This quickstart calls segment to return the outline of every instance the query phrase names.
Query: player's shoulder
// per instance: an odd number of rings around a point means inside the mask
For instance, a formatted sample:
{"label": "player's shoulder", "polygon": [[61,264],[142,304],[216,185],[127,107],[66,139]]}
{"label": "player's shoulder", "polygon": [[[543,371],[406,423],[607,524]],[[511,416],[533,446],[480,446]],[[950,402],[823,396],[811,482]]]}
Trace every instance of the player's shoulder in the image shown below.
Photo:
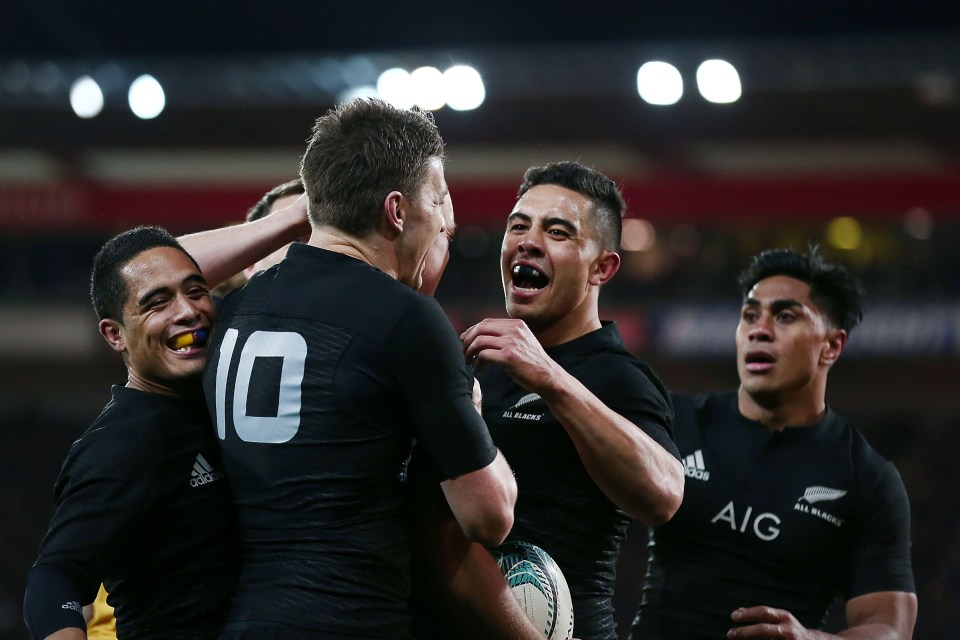
{"label": "player's shoulder", "polygon": [[886,477],[889,481],[899,479],[899,473],[894,464],[877,449],[873,446],[857,424],[847,418],[836,413],[832,409],[828,409],[828,414],[826,418],[831,435],[830,440],[831,446],[842,447],[844,456],[849,458],[851,464],[857,475],[866,479]]}
{"label": "player's shoulder", "polygon": [[137,465],[153,459],[163,448],[169,424],[181,425],[185,417],[182,409],[176,398],[119,386],[113,386],[111,399],[86,431],[72,446],[69,458],[98,460],[109,456],[118,465]]}

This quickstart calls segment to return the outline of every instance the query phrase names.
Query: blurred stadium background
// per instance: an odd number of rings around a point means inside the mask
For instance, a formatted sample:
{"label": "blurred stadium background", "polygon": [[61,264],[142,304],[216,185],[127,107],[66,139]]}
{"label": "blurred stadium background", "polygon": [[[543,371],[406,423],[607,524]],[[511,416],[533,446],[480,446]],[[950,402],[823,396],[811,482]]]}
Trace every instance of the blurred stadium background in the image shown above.
{"label": "blurred stadium background", "polygon": [[[435,118],[448,144],[448,175],[460,229],[439,298],[458,328],[502,311],[497,258],[502,227],[522,171],[531,164],[573,158],[605,171],[622,184],[629,205],[621,270],[602,296],[604,316],[617,320],[630,346],[651,362],[670,387],[696,393],[736,384],[732,342],[739,300],[734,277],[761,248],[816,244],[861,275],[868,292],[868,316],[831,378],[828,400],[858,422],[876,447],[897,463],[912,499],[915,571],[921,599],[917,639],[957,637],[960,620],[960,518],[954,454],[960,450],[960,125],[960,6],[951,2],[740,3],[589,3],[583,6],[502,3],[316,6],[285,0],[270,3],[170,2],[152,8],[131,3],[6,0],[0,10],[0,502],[0,638],[25,638],[20,612],[24,578],[52,509],[51,486],[67,448],[107,400],[109,384],[124,381],[122,365],[99,339],[85,284],[92,256],[106,237],[136,224],[160,224],[180,234],[235,221],[272,185],[293,178],[313,119],[346,95],[374,84],[385,70],[471,65],[483,80],[483,102],[472,111],[438,107]],[[721,58],[734,67],[742,94],[733,103],[710,103],[695,78],[700,63]],[[637,70],[648,61],[670,62],[677,72],[654,85],[683,93],[673,105],[653,105],[641,96]],[[131,113],[128,87],[146,73],[163,87],[163,110],[146,120]],[[641,570],[643,530],[636,530],[620,572]],[[638,595],[626,590],[617,596],[626,621]],[[85,85],[87,102],[70,96]]]}

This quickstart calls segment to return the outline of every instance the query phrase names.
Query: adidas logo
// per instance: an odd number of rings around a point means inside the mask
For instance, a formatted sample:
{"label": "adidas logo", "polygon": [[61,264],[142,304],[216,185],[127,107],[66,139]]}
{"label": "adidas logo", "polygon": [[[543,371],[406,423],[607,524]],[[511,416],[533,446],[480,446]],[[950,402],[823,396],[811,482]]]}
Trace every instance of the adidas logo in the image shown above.
{"label": "adidas logo", "polygon": [[191,487],[197,487],[220,480],[224,477],[222,473],[215,471],[203,455],[198,453],[191,474],[190,483]]}
{"label": "adidas logo", "polygon": [[703,481],[708,481],[710,476],[710,472],[706,470],[702,453],[702,450],[699,449],[684,458],[685,476]]}
{"label": "adidas logo", "polygon": [[61,609],[73,611],[82,614],[82,607],[78,601],[69,601],[61,605]]}

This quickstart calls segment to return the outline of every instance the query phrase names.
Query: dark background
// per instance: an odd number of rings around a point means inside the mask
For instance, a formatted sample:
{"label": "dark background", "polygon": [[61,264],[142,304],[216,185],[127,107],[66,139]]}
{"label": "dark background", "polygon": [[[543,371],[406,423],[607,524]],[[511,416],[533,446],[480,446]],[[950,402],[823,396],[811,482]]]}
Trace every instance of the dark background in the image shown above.
{"label": "dark background", "polygon": [[[695,393],[735,386],[733,339],[738,297],[733,278],[764,247],[821,245],[830,258],[846,263],[865,280],[869,314],[831,375],[827,401],[860,424],[871,442],[899,467],[912,501],[915,570],[921,604],[916,639],[957,638],[960,579],[957,477],[952,460],[960,442],[960,102],[960,4],[953,2],[739,2],[442,3],[167,2],[160,4],[51,0],[7,0],[0,9],[0,440],[0,638],[25,638],[20,615],[23,581],[52,509],[51,486],[67,449],[107,400],[109,384],[123,381],[122,365],[98,338],[85,284],[92,254],[114,232],[141,223],[162,224],[179,234],[238,220],[266,189],[293,176],[313,119],[330,107],[348,80],[368,80],[387,67],[473,63],[485,78],[488,99],[476,112],[437,111],[436,119],[448,144],[448,174],[460,229],[439,298],[458,328],[502,311],[497,255],[503,222],[524,167],[553,159],[578,159],[611,174],[623,186],[631,218],[648,220],[656,239],[645,251],[623,251],[623,268],[602,294],[602,315],[617,320],[630,346],[651,362],[669,387]],[[635,70],[645,60],[670,60],[684,74],[685,97],[673,107],[648,106],[635,94]],[[743,98],[733,105],[711,105],[698,96],[692,80],[698,62],[715,56],[730,60],[742,74]],[[158,77],[167,92],[167,109],[155,120],[139,121],[125,107],[126,85],[146,71]],[[103,82],[105,111],[92,121],[74,117],[67,100],[70,82],[84,72]],[[856,218],[863,236],[855,248],[841,249],[830,241],[829,224],[840,215]],[[620,566],[625,575],[643,570],[643,530],[636,529]],[[621,618],[628,619],[638,595],[624,587],[618,595]]]}

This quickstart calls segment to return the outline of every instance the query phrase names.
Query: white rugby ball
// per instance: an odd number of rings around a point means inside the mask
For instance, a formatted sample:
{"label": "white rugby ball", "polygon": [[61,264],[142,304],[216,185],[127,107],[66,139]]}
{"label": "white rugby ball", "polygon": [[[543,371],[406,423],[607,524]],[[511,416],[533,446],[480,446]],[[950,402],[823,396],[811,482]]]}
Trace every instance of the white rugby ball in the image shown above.
{"label": "white rugby ball", "polygon": [[570,591],[562,572],[551,556],[538,546],[526,542],[516,541],[507,543],[492,551],[512,593],[528,617],[543,633],[546,639],[566,640],[573,637],[574,614]]}

